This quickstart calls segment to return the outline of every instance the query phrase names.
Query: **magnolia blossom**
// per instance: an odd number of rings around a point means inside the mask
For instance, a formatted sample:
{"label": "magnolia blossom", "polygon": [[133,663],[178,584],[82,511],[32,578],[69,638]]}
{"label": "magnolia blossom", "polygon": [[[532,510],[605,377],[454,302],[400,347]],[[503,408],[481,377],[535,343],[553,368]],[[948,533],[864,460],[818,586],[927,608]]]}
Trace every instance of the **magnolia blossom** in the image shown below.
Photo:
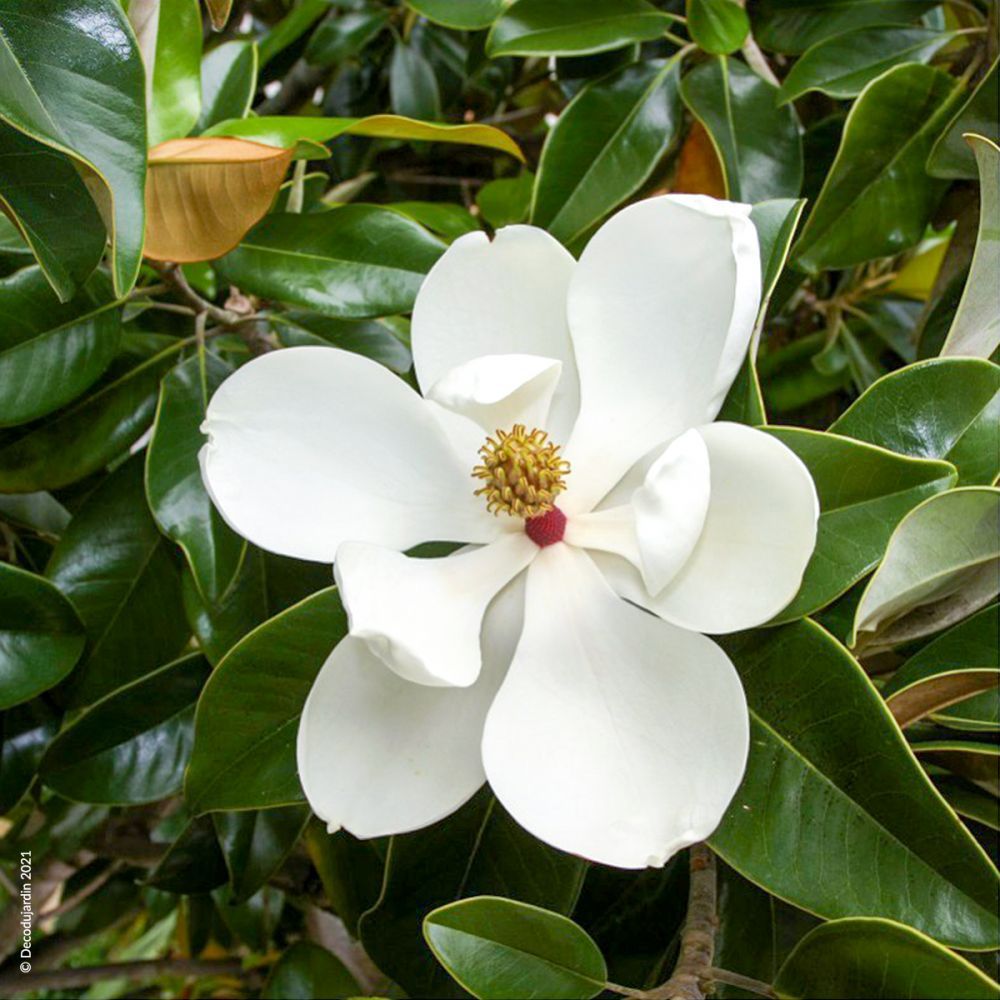
{"label": "magnolia blossom", "polygon": [[[217,506],[232,528],[266,550],[333,564],[350,631],[329,655],[307,699],[298,733],[298,770],[309,803],[330,828],[370,837],[412,831],[450,815],[486,782],[519,824],[551,846],[626,869],[663,864],[674,852],[712,834],[741,782],[748,751],[748,712],[739,677],[724,651],[703,633],[727,633],[765,623],[793,598],[814,547],[818,508],[813,482],[800,460],[773,436],[735,423],[712,423],[748,350],[761,295],[759,245],[747,206],[696,196],[666,196],[640,202],[616,214],[592,238],[578,261],[541,229],[519,225],[458,238],[430,271],[417,296],[412,325],[413,365],[423,396],[381,366],[359,355],[323,346],[280,350],[243,365],[217,392],[208,408],[202,475]],[[429,541],[462,543],[451,555],[421,559],[404,552]]]}

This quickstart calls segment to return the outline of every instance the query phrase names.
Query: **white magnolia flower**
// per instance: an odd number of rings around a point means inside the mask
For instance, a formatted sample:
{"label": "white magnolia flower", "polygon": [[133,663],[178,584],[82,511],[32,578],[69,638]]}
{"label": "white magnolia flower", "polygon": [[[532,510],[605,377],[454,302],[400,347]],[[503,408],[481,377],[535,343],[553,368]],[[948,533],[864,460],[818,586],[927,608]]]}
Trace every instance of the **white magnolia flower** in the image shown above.
{"label": "white magnolia flower", "polygon": [[[748,713],[740,681],[726,654],[704,634],[745,629],[767,621],[794,597],[814,546],[818,508],[813,482],[799,459],[771,435],[733,423],[712,423],[748,349],[760,298],[760,249],[748,207],[697,196],[666,196],[628,206],[600,229],[577,262],[543,230],[522,225],[464,236],[451,245],[421,285],[413,316],[412,347],[422,397],[380,365],[355,354],[323,347],[278,350],[243,366],[220,388],[209,405],[203,463],[205,482],[227,522],[258,546],[290,556],[333,562],[351,631],[326,660],[305,706],[298,734],[299,775],[313,810],[330,825],[364,838],[410,831],[448,816],[488,781],[502,804],[528,831],[558,848],[622,868],[656,865],[714,830],[741,781],[748,750]],[[466,544],[445,558],[413,558],[402,551],[431,540]]]}

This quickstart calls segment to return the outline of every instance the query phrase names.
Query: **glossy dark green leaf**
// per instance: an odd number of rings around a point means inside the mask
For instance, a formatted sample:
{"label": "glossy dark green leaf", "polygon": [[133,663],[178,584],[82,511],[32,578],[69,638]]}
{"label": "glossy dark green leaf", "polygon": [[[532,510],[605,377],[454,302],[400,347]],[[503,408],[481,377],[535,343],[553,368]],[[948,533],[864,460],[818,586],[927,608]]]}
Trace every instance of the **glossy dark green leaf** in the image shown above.
{"label": "glossy dark green leaf", "polygon": [[564,244],[572,243],[640,187],[675,140],[680,123],[679,73],[677,61],[652,60],[630,65],[585,86],[563,112],[547,137],[539,164],[531,210],[531,223],[545,228]]}
{"label": "glossy dark green leaf", "polygon": [[479,896],[440,906],[424,918],[424,935],[435,956],[455,979],[475,997],[515,1000],[534,998],[553,1000],[587,1000],[602,991],[607,972],[601,951],[585,931],[563,915],[513,900],[489,896]]}
{"label": "glossy dark green leaf", "polygon": [[[406,201],[393,203],[392,208],[410,217],[428,229],[450,241],[466,233],[479,230],[480,226],[467,209],[459,205],[443,202]],[[522,177],[531,177],[526,172]]]}
{"label": "glossy dark green leaf", "polygon": [[[971,739],[944,739],[940,740],[922,740],[914,743],[912,749],[921,761],[947,769],[967,779],[993,789],[1000,787],[1000,746]],[[994,707],[994,721],[997,713]],[[993,697],[994,706],[997,700]]]}
{"label": "glossy dark green leaf", "polygon": [[955,484],[955,468],[944,462],[904,457],[878,447],[827,433],[789,427],[768,429],[804,461],[815,483],[821,509],[816,547],[797,596],[774,621],[788,621],[821,608],[840,595],[872,569],[884,553],[894,527],[919,502]]}
{"label": "glossy dark green leaf", "polygon": [[60,303],[41,267],[29,267],[0,280],[0,427],[25,423],[43,416],[72,401],[88,388],[107,368],[118,349],[121,336],[120,310],[107,303],[109,290],[102,275],[94,275],[80,295],[71,302]]}
{"label": "glossy dark green leaf", "polygon": [[995,831],[1000,831],[1000,800],[979,788],[974,784],[954,775],[945,774],[934,777],[934,783],[949,804],[959,816],[981,824]]}
{"label": "glossy dark green leaf", "polygon": [[260,65],[264,66],[286,49],[292,45],[324,15],[330,10],[330,0],[300,0],[261,40],[259,46]]}
{"label": "glossy dark green leaf", "polygon": [[320,313],[303,310],[290,310],[272,315],[271,321],[282,343],[288,346],[321,345],[332,346],[368,357],[401,374],[407,372],[413,363],[410,351],[389,322],[379,319],[354,321],[337,319]]}
{"label": "glossy dark green leaf", "polygon": [[389,69],[390,105],[395,114],[415,119],[432,121],[441,117],[441,101],[438,82],[432,65],[419,49],[412,44],[398,40],[393,51]]}
{"label": "glossy dark green leaf", "polygon": [[179,792],[192,743],[194,706],[211,669],[202,654],[192,654],[153,672],[101,699],[64,729],[47,750],[40,768],[44,784],[70,800],[100,804],[118,805],[154,802]]}
{"label": "glossy dark green leaf", "polygon": [[1000,629],[1000,612],[996,605],[984,609],[929,643],[907,660],[881,690],[898,724],[904,726],[979,692],[996,688],[1000,680],[1000,652],[996,642]]}
{"label": "glossy dark green leaf", "polygon": [[71,299],[100,261],[105,248],[106,232],[99,212],[69,156],[32,139],[0,120],[0,208],[9,214],[41,266],[54,291],[63,302]]}
{"label": "glossy dark green leaf", "polygon": [[238,248],[218,261],[216,267],[222,279],[239,286],[243,291],[287,302],[340,318],[364,318],[410,311],[422,279],[444,249],[444,245],[414,222],[387,208],[347,205],[327,213],[298,215],[290,214],[268,216],[248,233]]}
{"label": "glossy dark green leaf", "polygon": [[873,258],[892,255],[916,244],[923,236],[929,218],[945,186],[927,175],[924,167],[929,150],[952,112],[956,91],[952,77],[940,70],[914,63],[897,66],[871,82],[860,95],[848,116],[840,149],[794,250],[796,262],[810,272],[850,266]]}
{"label": "glossy dark green leaf", "polygon": [[491,181],[482,186],[476,196],[476,205],[479,209],[480,215],[494,229],[527,221],[530,210],[534,185],[534,175],[529,171],[524,171],[515,178],[502,178]]}
{"label": "glossy dark green leaf", "polygon": [[1000,490],[986,487],[962,487],[925,500],[900,522],[889,541],[883,561],[869,582],[857,608],[851,645],[862,640],[867,646],[896,644],[928,635],[945,628],[990,602],[1000,589],[1000,536],[996,530],[1000,519]]}
{"label": "glossy dark green leaf", "polygon": [[972,133],[996,140],[998,136],[997,107],[1000,100],[1000,61],[995,61],[990,69],[958,108],[931,150],[928,158],[927,167],[929,173],[936,177],[974,179],[978,177],[975,156],[964,138],[966,134]]}
{"label": "glossy dark green leaf", "polygon": [[200,431],[208,401],[232,370],[214,354],[203,352],[174,367],[162,380],[159,404],[146,459],[146,490],[150,508],[162,531],[182,548],[197,585],[209,603],[218,602],[232,582],[246,551],[246,542],[226,525],[209,497],[202,480],[198,455],[206,440]]}
{"label": "glossy dark green leaf", "polygon": [[942,727],[970,733],[1000,733],[1000,694],[997,693],[994,674],[994,684],[991,688],[935,712],[932,716],[932,721]]}
{"label": "glossy dark green leaf", "polygon": [[0,813],[9,814],[34,781],[39,762],[47,746],[59,728],[60,715],[40,698],[0,713],[0,739],[2,743],[0,754]]}
{"label": "glossy dark green leaf", "polygon": [[[935,792],[874,687],[849,653],[818,625],[805,621],[725,638],[722,644],[740,672],[751,713],[750,757],[744,782],[710,843],[732,867],[773,894],[822,917],[877,916],[902,920],[949,945],[973,949],[996,948],[1000,927],[996,909],[997,875],[984,853]],[[790,822],[788,803],[796,803]]]}
{"label": "glossy dark green leaf", "polygon": [[388,21],[388,12],[383,9],[369,9],[338,11],[328,16],[311,35],[305,54],[306,60],[312,65],[326,67],[337,65],[346,59],[356,55],[384,29]]}
{"label": "glossy dark green leaf", "polygon": [[950,358],[920,362],[887,375],[874,384],[830,426],[831,431],[911,456],[946,460],[957,468],[961,485],[990,484],[1000,471],[1000,368],[984,359]]}
{"label": "glossy dark green leaf", "polygon": [[0,709],[5,709],[30,699],[60,682],[73,668],[83,651],[86,640],[83,625],[73,607],[58,589],[42,577],[5,563],[0,563]]}
{"label": "glossy dark green leaf", "polygon": [[735,0],[686,0],[687,24],[692,40],[704,51],[716,55],[728,54],[740,49],[751,27],[744,7]]}
{"label": "glossy dark green leaf", "polygon": [[753,29],[756,40],[767,49],[790,54],[799,54],[830,37],[852,30],[872,25],[900,23],[914,20],[936,4],[931,0],[760,0],[752,8]]}
{"label": "glossy dark green leaf", "polygon": [[819,91],[835,98],[855,97],[875,78],[895,66],[907,62],[928,62],[935,53],[955,37],[954,33],[917,26],[901,25],[876,25],[834,36],[813,47],[798,60],[782,83],[778,98],[783,102],[791,101],[810,91]]}
{"label": "glossy dark green leaf", "polygon": [[1000,987],[969,962],[912,928],[890,920],[874,919],[845,919],[833,921],[811,931],[799,944],[781,968],[775,981],[775,990],[780,998],[828,997],[849,1000],[860,997],[882,1000],[930,1000],[946,996],[955,1000],[989,1000],[1000,996]]}
{"label": "glossy dark green leaf", "polygon": [[755,357],[772,296],[787,262],[793,238],[806,203],[806,199],[774,199],[756,204],[752,207],[750,217],[757,231],[760,249],[762,277],[761,302],[752,340],[751,352]]}
{"label": "glossy dark green leaf", "polygon": [[206,54],[201,65],[201,111],[196,130],[203,131],[222,121],[243,118],[249,113],[256,87],[258,66],[258,51],[255,42],[231,41],[218,46]]}
{"label": "glossy dark green leaf", "polygon": [[490,26],[503,10],[506,0],[407,0],[407,5],[420,13],[429,20],[448,27],[467,30],[475,30]]}
{"label": "glossy dark green leaf", "polygon": [[185,794],[189,807],[197,813],[213,810],[260,808],[298,803],[304,799],[297,775],[295,747],[299,716],[313,681],[334,646],[346,634],[347,621],[335,588],[328,588],[266,622],[244,638],[220,663],[201,696],[196,716],[194,748],[185,783]]}
{"label": "glossy dark green leaf", "polygon": [[586,868],[586,862],[562,853],[536,840],[519,827],[485,790],[450,817],[422,831],[397,836],[391,839],[381,896],[376,905],[363,916],[360,923],[361,940],[378,967],[415,996],[448,996],[448,978],[429,954],[421,932],[421,919],[435,907],[477,894],[501,895],[566,914],[570,912],[577,898]]}
{"label": "glossy dark green leaf", "polygon": [[213,823],[209,817],[196,817],[185,824],[157,865],[148,876],[146,884],[166,892],[189,895],[209,892],[226,882],[227,872],[224,859],[215,834]]}
{"label": "glossy dark green leaf", "polygon": [[0,114],[9,124],[42,143],[75,159],[84,170],[94,175],[104,189],[112,226],[113,273],[116,291],[122,295],[133,286],[140,264],[144,230],[144,190],[147,137],[144,70],[131,29],[118,0],[34,0],[30,5],[18,0],[0,0],[0,22],[4,27],[0,48],[0,74],[5,82],[0,95]]}
{"label": "glossy dark green leaf", "polygon": [[281,865],[295,845],[310,815],[308,806],[291,806],[273,809],[215,813],[212,817],[229,873],[232,903],[244,903],[260,889]]}
{"label": "glossy dark green leaf", "polygon": [[742,62],[726,57],[720,57],[699,65],[684,77],[681,90],[686,105],[707,130],[721,157],[728,196],[731,200],[751,202],[798,197],[802,183],[803,163],[799,124],[793,108],[776,105],[777,88],[760,77]]}
{"label": "glossy dark green leaf", "polygon": [[128,683],[146,675],[177,656],[189,637],[181,603],[179,572],[168,543],[160,533],[148,509],[143,488],[143,458],[136,455],[100,484],[78,511],[53,552],[46,574],[75,605],[87,629],[88,645],[85,659],[68,681],[70,702],[75,706],[86,705]]}
{"label": "glossy dark green leaf", "polygon": [[953,321],[941,350],[942,355],[988,357],[994,356],[1000,346],[1000,316],[992,290],[996,276],[1000,270],[1000,194],[996,180],[1000,172],[1000,145],[980,135],[969,135],[965,138],[974,153],[979,172],[980,188],[980,213],[976,243],[966,284]]}
{"label": "glossy dark green leaf", "polygon": [[263,952],[268,949],[282,915],[285,903],[284,893],[275,886],[267,885],[260,889],[249,898],[243,901],[235,900],[229,886],[223,886],[213,890],[212,894],[216,915],[229,933],[256,953]]}
{"label": "glossy dark green leaf", "polygon": [[321,946],[309,941],[298,941],[286,950],[275,965],[261,995],[266,1000],[332,1000],[360,995],[362,991],[353,977],[340,960]]}
{"label": "glossy dark green leaf", "polygon": [[578,55],[615,49],[634,42],[660,38],[673,20],[644,0],[516,0],[493,25],[486,43],[486,51],[492,57],[507,55]]}
{"label": "glossy dark green leaf", "polygon": [[90,394],[38,423],[26,426],[22,432],[0,443],[0,491],[26,493],[58,488],[75,482],[100,469],[122,454],[151,424],[155,410],[160,378],[176,358],[178,347],[172,346],[101,384]]}

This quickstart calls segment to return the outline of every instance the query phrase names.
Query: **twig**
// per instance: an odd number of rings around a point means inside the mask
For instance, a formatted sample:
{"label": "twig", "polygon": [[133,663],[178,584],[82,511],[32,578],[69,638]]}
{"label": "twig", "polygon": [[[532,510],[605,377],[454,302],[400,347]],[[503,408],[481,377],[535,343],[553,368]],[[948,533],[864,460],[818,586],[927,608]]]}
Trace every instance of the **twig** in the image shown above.
{"label": "twig", "polygon": [[361,944],[353,939],[338,916],[311,904],[305,910],[306,937],[319,944],[335,955],[351,973],[368,995],[379,995],[387,986],[386,978],[374,964]]}
{"label": "twig", "polygon": [[185,977],[230,976],[241,975],[244,971],[240,959],[200,960],[176,958],[113,963],[97,966],[61,969],[34,973],[22,973],[16,965],[0,972],[0,993],[7,995],[51,989],[66,989],[82,987],[115,979],[140,980],[166,975]]}
{"label": "twig", "polygon": [[774,998],[778,997],[770,984],[726,970],[712,967],[708,971],[708,976],[712,981],[740,988],[768,998]]}
{"label": "twig", "polygon": [[650,1000],[705,1000],[705,984],[710,983],[717,925],[717,894],[715,857],[707,846],[701,842],[690,847],[690,883],[687,916],[682,930],[678,960],[669,981],[645,994]]}
{"label": "twig", "polygon": [[113,862],[98,876],[74,894],[60,902],[59,905],[50,910],[40,912],[40,916],[46,920],[56,918],[72,910],[92,895],[121,870],[122,866],[120,862]]}
{"label": "twig", "polygon": [[238,313],[218,306],[199,295],[189,284],[180,266],[178,264],[150,262],[151,265],[190,307],[197,313],[205,313],[216,323],[227,326],[236,326],[246,318]]}

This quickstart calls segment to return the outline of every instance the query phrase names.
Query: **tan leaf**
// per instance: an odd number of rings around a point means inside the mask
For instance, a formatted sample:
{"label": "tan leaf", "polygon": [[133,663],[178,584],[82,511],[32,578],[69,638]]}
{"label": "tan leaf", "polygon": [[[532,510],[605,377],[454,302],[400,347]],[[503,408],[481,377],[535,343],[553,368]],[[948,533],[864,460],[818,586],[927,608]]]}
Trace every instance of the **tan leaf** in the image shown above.
{"label": "tan leaf", "polygon": [[679,153],[677,169],[669,191],[676,193],[702,194],[722,199],[727,197],[724,173],[716,150],[712,140],[704,126],[695,120]]}
{"label": "tan leaf", "polygon": [[933,713],[983,691],[996,687],[998,683],[998,672],[994,669],[964,669],[932,676],[900,690],[887,698],[887,705],[901,728],[909,725]]}
{"label": "tan leaf", "polygon": [[240,139],[219,137],[170,140],[150,149],[146,194],[147,227],[144,254],[150,259],[183,263],[215,259],[234,248],[250,228],[266,214],[281,184],[294,152]]}
{"label": "tan leaf", "polygon": [[213,28],[217,31],[221,30],[225,25],[230,15],[233,4],[233,0],[205,0]]}

